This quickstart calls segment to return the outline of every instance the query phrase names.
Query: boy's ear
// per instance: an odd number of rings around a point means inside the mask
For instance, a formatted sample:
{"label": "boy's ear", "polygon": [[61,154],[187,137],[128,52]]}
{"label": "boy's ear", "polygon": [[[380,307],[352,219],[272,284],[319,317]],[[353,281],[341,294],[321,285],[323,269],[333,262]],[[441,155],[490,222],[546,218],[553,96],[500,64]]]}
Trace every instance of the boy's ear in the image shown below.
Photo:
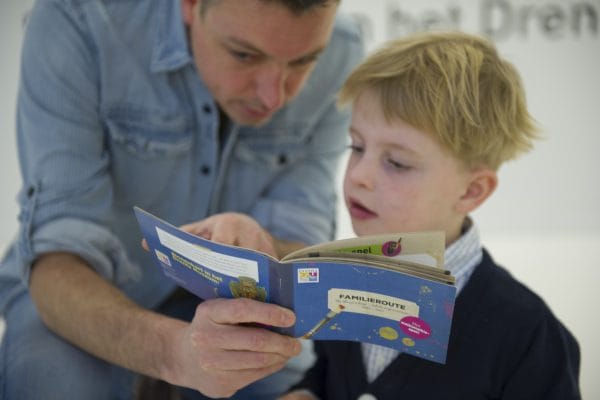
{"label": "boy's ear", "polygon": [[470,213],[478,207],[493,193],[497,186],[498,180],[496,171],[485,167],[475,169],[471,172],[471,176],[465,191],[456,206],[458,212],[465,215]]}

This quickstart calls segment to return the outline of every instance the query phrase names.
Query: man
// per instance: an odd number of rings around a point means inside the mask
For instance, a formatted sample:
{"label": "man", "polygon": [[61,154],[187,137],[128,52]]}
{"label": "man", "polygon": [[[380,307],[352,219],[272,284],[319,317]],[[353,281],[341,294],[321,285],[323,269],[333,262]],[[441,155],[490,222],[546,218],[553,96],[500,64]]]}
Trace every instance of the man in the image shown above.
{"label": "man", "polygon": [[8,323],[1,351],[0,391],[6,398],[81,399],[132,398],[134,372],[217,397],[230,396],[241,388],[282,368],[301,349],[298,341],[245,323],[284,326],[295,322],[291,311],[247,299],[207,301],[199,305],[163,278],[142,249],[132,207],[137,205],[178,224],[201,219],[222,210],[251,214],[269,234],[259,228],[239,233],[233,225],[215,224],[210,227],[212,238],[283,254],[288,248],[333,238],[335,209],[334,178],[338,155],[343,149],[348,117],[335,108],[335,92],[363,52],[357,32],[343,19],[334,23],[338,1],[228,0],[87,0],[39,0],[31,12],[23,47],[17,121],[23,188],[19,196],[21,229],[0,267],[0,309]]}

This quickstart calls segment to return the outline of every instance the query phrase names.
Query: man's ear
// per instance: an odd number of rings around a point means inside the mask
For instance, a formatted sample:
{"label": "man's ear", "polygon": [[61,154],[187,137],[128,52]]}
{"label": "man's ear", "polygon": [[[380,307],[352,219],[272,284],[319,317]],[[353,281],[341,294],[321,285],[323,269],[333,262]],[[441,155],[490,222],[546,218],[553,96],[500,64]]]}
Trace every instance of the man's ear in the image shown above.
{"label": "man's ear", "polygon": [[184,22],[186,26],[190,26],[192,22],[194,12],[197,12],[195,7],[199,0],[181,0],[182,13],[182,17]]}
{"label": "man's ear", "polygon": [[459,200],[456,206],[456,211],[465,215],[470,213],[478,207],[493,193],[497,186],[498,181],[497,172],[486,167],[480,167],[472,171],[465,191]]}

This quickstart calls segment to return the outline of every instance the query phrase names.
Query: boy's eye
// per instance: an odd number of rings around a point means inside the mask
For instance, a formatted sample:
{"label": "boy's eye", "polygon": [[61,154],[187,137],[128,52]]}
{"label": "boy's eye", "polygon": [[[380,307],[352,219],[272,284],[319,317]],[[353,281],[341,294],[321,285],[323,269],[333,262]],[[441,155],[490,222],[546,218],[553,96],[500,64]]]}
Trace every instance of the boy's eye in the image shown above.
{"label": "boy's eye", "polygon": [[352,145],[349,145],[350,150],[354,153],[362,153],[364,151],[363,147],[360,146],[355,144],[350,144]]}
{"label": "boy's eye", "polygon": [[393,160],[395,159],[388,158],[387,161],[387,163],[395,169],[400,170],[406,170],[410,168],[410,167],[400,162]]}

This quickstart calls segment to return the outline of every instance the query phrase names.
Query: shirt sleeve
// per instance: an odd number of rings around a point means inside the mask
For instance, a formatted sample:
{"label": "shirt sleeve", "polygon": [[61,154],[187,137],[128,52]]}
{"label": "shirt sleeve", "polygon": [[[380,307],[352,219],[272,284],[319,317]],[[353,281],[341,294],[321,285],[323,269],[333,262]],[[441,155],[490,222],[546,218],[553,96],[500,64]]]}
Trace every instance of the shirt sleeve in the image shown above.
{"label": "shirt sleeve", "polygon": [[113,233],[104,228],[113,194],[108,168],[110,158],[106,152],[99,109],[98,69],[92,40],[86,36],[86,19],[69,2],[37,2],[29,15],[22,51],[20,82],[17,103],[17,128],[20,165],[24,184],[19,196],[20,214],[20,232],[18,238],[18,268],[23,281],[28,282],[31,263],[42,253],[54,251],[69,251],[79,254],[108,279],[128,279],[116,276],[116,265],[122,262],[126,263],[125,251]]}

